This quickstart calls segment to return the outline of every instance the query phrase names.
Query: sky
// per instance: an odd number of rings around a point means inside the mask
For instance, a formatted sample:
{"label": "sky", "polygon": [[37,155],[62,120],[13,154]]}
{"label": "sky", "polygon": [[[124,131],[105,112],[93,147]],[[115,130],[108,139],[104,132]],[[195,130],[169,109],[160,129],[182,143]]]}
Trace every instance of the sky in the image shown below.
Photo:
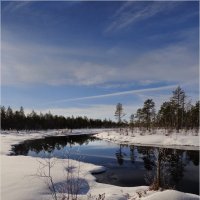
{"label": "sky", "polygon": [[156,104],[157,110],[163,101],[168,101],[174,89],[179,85],[185,90],[188,100],[196,101],[199,97],[199,1],[109,1],[92,1],[45,1],[41,2],[33,1],[3,1],[1,5],[1,104],[17,109],[22,105],[27,113],[33,110],[44,113],[50,111],[54,114],[69,116],[86,116],[91,118],[110,119],[114,120],[115,107],[118,102],[122,103],[127,120],[141,106],[146,99],[152,98]]}

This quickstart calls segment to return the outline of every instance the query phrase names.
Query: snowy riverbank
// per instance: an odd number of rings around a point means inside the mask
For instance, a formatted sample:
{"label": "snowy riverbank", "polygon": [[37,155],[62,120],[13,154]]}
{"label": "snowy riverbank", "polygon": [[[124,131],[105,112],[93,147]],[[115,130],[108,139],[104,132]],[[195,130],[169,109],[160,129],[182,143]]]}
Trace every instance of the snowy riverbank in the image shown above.
{"label": "snowy riverbank", "polygon": [[167,133],[163,130],[158,130],[154,135],[150,132],[146,132],[137,130],[134,130],[133,133],[129,130],[127,133],[127,130],[120,131],[114,130],[105,130],[94,136],[96,136],[101,139],[110,141],[115,143],[119,143],[136,145],[166,147],[172,148],[174,147],[180,149],[185,149],[198,150],[199,148],[199,136],[196,135],[196,133],[189,133],[182,132],[178,133],[174,132],[170,134],[165,134]]}
{"label": "snowy riverbank", "polygon": [[[1,198],[8,200],[37,200],[41,199],[43,200],[52,199],[49,191],[43,179],[35,176],[40,164],[39,162],[44,162],[44,159],[40,159],[27,156],[8,156],[12,144],[18,143],[28,139],[33,139],[48,136],[56,136],[70,134],[62,131],[52,131],[32,132],[28,134],[24,132],[7,132],[0,135],[1,141],[1,150],[0,154],[1,164]],[[93,196],[92,200],[96,198],[99,194],[105,193],[106,200],[119,200],[133,199],[137,200],[139,199],[158,200],[156,199],[168,200],[170,195],[170,200],[189,199],[199,199],[198,195],[188,194],[172,190],[168,190],[161,192],[149,191],[147,186],[133,187],[121,187],[98,183],[95,181],[95,177],[90,173],[104,171],[104,167],[86,163],[79,163],[77,161],[70,160],[71,166],[73,166],[73,173],[77,174],[79,170],[79,164],[80,164],[80,178],[83,182],[78,197],[85,200],[89,199],[88,195]],[[66,179],[66,168],[68,164],[67,160],[56,159],[55,165],[52,169],[52,174],[56,187],[60,188]],[[97,136],[102,138],[108,135],[108,132],[104,130],[104,131]],[[87,131],[89,130],[83,132],[93,134],[98,130]],[[116,134],[116,132],[109,130],[109,134],[112,135]],[[74,135],[80,133],[79,131],[74,131]],[[59,189],[58,195],[61,195],[60,191]]]}

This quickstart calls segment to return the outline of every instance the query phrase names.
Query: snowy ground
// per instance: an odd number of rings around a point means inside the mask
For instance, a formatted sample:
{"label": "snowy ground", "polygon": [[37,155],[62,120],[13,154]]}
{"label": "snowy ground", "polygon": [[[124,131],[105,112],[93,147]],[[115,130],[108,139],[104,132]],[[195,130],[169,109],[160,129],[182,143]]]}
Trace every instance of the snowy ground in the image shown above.
{"label": "snowy ground", "polygon": [[151,132],[147,132],[136,130],[133,131],[133,134],[129,129],[128,133],[125,129],[121,131],[117,130],[106,130],[99,132],[100,133],[95,136],[101,139],[111,141],[115,143],[132,144],[137,145],[154,146],[163,147],[161,146],[172,148],[174,147],[182,149],[188,149],[198,150],[199,148],[199,136],[197,136],[197,133],[193,132],[188,132],[180,131],[180,133],[176,133],[176,132],[169,134],[167,133],[163,130],[157,130],[153,135]]}
{"label": "snowy ground", "polygon": [[[15,144],[23,141],[27,139],[40,138],[49,135],[65,135],[70,133],[66,131],[61,130],[59,131],[28,132],[30,133],[20,132],[21,133],[13,132],[4,132],[0,135],[1,141],[1,149],[0,153],[1,165],[1,199],[4,200],[43,200],[52,199],[51,195],[45,183],[45,178],[40,178],[35,175],[41,164],[39,162],[46,163],[45,159],[40,159],[27,156],[8,156],[12,144]],[[199,196],[170,190],[155,192],[147,190],[149,188],[145,186],[135,187],[121,187],[98,183],[95,181],[95,177],[90,172],[99,172],[105,170],[103,167],[85,163],[79,163],[76,161],[70,160],[70,165],[72,168],[74,176],[78,174],[80,164],[80,179],[82,180],[81,189],[79,193],[79,199],[90,200],[96,199],[99,194],[105,193],[106,200],[144,199],[149,200],[168,200],[170,195],[170,200],[174,200],[199,199]],[[61,196],[61,187],[64,183],[66,179],[66,169],[69,165],[67,160],[56,159],[55,165],[52,169],[52,175],[57,189],[59,190],[58,195]],[[100,137],[105,137],[108,133],[113,135],[117,133],[110,130],[105,130],[97,136]],[[93,130],[91,131],[85,130],[84,133],[96,133],[101,131],[99,130]],[[77,131],[74,131],[74,134],[80,134],[81,130]],[[114,138],[106,138],[110,140]],[[89,199],[89,193],[91,196]],[[62,191],[63,193],[63,186]]]}

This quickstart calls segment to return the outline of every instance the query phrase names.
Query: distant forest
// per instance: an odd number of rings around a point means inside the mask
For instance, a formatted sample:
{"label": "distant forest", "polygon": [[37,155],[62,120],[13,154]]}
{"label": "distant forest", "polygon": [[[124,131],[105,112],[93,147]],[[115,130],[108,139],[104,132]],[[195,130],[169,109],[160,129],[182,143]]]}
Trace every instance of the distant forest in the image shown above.
{"label": "distant forest", "polygon": [[16,111],[13,111],[11,107],[6,108],[3,106],[1,106],[1,129],[6,130],[34,130],[57,129],[62,129],[66,128],[68,129],[91,128],[109,128],[124,127],[132,129],[137,128],[150,131],[156,128],[162,128],[170,130],[175,129],[178,131],[181,129],[187,130],[192,129],[199,130],[199,101],[192,105],[191,101],[187,100],[187,97],[184,91],[179,86],[172,92],[172,96],[169,101],[164,102],[156,113],[155,104],[153,99],[147,99],[144,103],[142,108],[138,108],[136,112],[130,116],[130,121],[122,120],[125,115],[122,104],[118,103],[116,106],[116,110],[114,114],[117,120],[117,122],[105,119],[104,120],[96,119],[89,119],[86,117],[68,117],[53,115],[50,112],[45,114],[38,114],[34,111],[26,115],[25,115],[23,107]]}
{"label": "distant forest", "polygon": [[22,106],[20,109],[21,110],[13,111],[11,107],[8,107],[6,110],[5,106],[1,107],[1,129],[6,130],[13,130],[11,129],[20,130],[37,130],[58,129],[63,129],[67,128],[70,129],[91,128],[108,128],[112,127],[113,128],[118,126],[118,123],[105,119],[106,120],[94,119],[89,119],[86,117],[67,117],[55,115],[53,115],[49,112],[50,113],[42,114],[43,113],[38,114],[34,111],[26,115],[24,114],[24,110]]}

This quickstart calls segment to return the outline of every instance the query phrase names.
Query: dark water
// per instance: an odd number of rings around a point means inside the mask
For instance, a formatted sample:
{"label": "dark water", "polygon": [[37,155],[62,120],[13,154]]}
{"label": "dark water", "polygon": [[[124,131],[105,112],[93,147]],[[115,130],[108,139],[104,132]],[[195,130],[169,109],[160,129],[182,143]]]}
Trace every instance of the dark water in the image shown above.
{"label": "dark water", "polygon": [[[50,155],[56,157],[65,158],[70,150],[70,158],[74,159],[78,159],[82,161],[104,166],[108,169],[106,172],[99,174],[95,174],[98,182],[106,183],[121,186],[133,186],[148,185],[156,175],[158,167],[160,165],[160,177],[162,186],[176,189],[180,191],[197,194],[199,194],[199,151],[189,150],[168,149],[166,148],[148,147],[128,145],[120,145],[100,140],[94,137],[85,135],[80,135],[78,136],[69,136],[47,137],[42,139],[28,140],[16,145],[12,145],[12,151],[10,155],[25,155],[37,157],[45,157]],[[159,165],[157,164],[159,159]]]}

